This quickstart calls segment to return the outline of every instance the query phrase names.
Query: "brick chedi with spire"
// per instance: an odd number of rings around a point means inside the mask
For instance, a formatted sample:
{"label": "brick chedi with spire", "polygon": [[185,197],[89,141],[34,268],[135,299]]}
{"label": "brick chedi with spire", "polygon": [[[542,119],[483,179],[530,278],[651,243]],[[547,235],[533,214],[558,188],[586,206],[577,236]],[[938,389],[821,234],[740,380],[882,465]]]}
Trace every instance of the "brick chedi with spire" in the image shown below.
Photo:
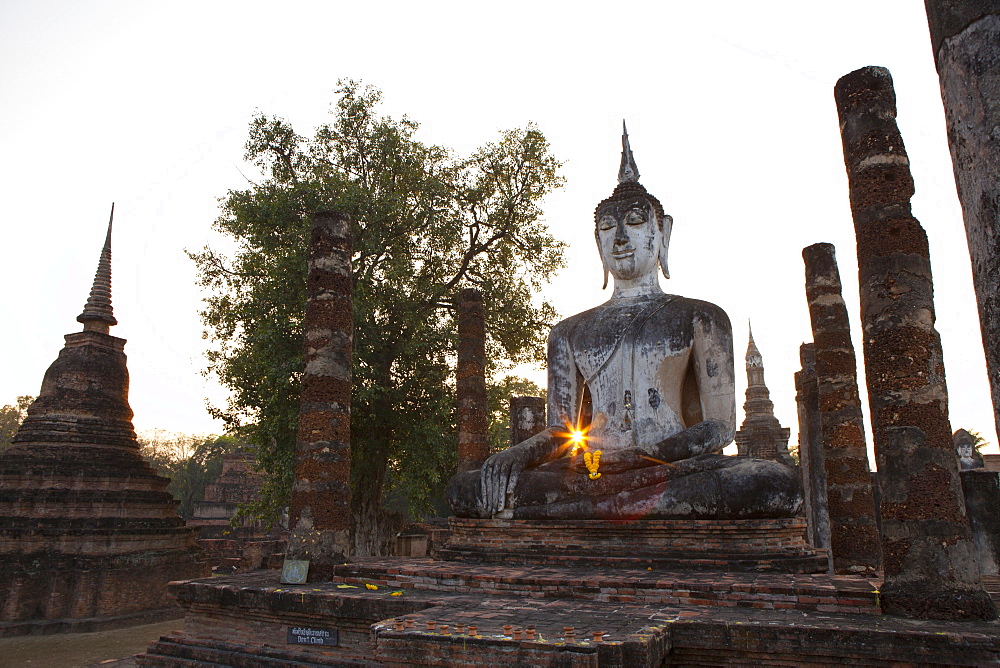
{"label": "brick chedi with spire", "polygon": [[90,296],[79,318],[85,330],[65,336],[65,346],[46,372],[38,395],[10,446],[0,457],[0,636],[95,630],[144,623],[179,616],[179,611],[165,593],[168,581],[208,576],[209,568],[191,530],[176,513],[177,503],[166,490],[169,480],[159,476],[140,456],[127,397],[129,380],[123,339],[109,335],[110,326],[117,324],[111,304],[111,222]]}
{"label": "brick chedi with spire", "polygon": [[748,382],[744,407],[745,419],[735,437],[739,455],[778,461],[791,467],[795,464],[787,448],[790,430],[781,426],[773,412],[773,403],[769,397],[769,391],[764,382],[764,369],[762,356],[755,343],[751,329],[746,359]]}

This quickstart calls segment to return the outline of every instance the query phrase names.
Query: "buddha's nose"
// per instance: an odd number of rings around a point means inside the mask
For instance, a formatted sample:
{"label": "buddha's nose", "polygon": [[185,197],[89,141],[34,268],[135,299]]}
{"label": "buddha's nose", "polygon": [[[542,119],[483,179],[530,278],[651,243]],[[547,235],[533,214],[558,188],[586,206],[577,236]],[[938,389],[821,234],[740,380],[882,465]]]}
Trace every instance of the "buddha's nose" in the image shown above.
{"label": "buddha's nose", "polygon": [[630,241],[630,240],[625,230],[625,226],[623,222],[619,222],[614,239],[614,245],[627,245]]}

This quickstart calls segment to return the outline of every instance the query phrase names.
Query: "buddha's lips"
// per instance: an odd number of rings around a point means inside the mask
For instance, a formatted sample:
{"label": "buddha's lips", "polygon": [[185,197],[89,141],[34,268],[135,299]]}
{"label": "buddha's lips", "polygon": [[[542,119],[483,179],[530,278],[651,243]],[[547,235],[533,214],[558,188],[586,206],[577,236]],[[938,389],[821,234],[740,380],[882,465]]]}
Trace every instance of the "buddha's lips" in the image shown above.
{"label": "buddha's lips", "polygon": [[623,259],[634,256],[634,249],[622,252],[613,252],[612,257],[616,259]]}

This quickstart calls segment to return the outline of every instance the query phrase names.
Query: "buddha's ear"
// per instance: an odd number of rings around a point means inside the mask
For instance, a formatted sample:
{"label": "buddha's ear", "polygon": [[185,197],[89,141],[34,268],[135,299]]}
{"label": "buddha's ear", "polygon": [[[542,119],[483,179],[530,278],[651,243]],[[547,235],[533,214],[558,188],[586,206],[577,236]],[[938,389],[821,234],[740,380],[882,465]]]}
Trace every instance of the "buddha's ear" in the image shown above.
{"label": "buddha's ear", "polygon": [[658,258],[661,270],[665,278],[670,278],[668,267],[668,252],[672,230],[673,220],[670,215],[664,214],[660,227],[661,231],[660,247],[658,251]]}
{"label": "buddha's ear", "polygon": [[607,288],[609,272],[607,265],[601,252],[599,232],[595,226],[594,236],[595,234],[595,240],[598,250],[599,256],[601,260],[604,275],[603,280],[602,290]]}

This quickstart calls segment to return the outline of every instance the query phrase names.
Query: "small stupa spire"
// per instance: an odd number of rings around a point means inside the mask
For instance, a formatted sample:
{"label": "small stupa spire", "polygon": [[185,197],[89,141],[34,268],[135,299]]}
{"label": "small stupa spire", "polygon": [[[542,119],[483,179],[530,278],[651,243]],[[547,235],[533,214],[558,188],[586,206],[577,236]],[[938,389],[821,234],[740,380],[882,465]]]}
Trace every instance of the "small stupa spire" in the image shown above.
{"label": "small stupa spire", "polygon": [[763,366],[761,354],[755,343],[752,332],[752,327],[749,320],[748,321],[749,339],[747,352],[745,357],[748,366]]}
{"label": "small stupa spire", "polygon": [[630,146],[625,122],[623,119],[622,152],[621,161],[618,179],[618,184],[629,183],[637,183],[639,178],[639,174]]}
{"label": "small stupa spire", "polygon": [[84,331],[95,331],[108,334],[111,326],[116,325],[117,321],[113,314],[111,299],[111,238],[114,208],[113,202],[105,243],[101,255],[91,291],[82,313],[77,317],[77,321],[84,324]]}

